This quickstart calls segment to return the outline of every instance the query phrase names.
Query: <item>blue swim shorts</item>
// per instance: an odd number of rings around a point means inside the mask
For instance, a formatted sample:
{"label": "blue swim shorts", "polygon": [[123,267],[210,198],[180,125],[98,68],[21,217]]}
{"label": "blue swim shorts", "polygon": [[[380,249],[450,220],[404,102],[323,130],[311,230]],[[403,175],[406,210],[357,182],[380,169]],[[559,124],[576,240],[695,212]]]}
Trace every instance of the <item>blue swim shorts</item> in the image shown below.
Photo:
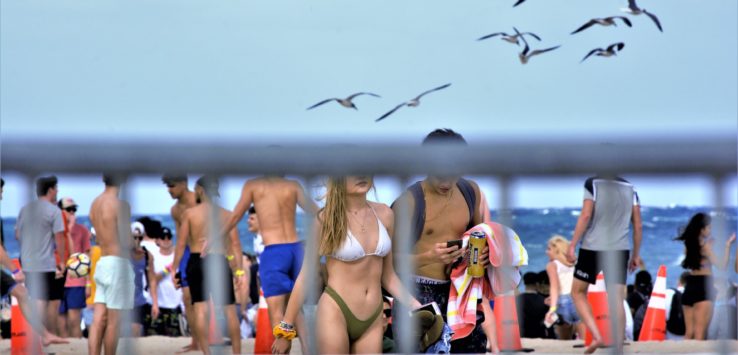
{"label": "blue swim shorts", "polygon": [[185,248],[182,258],[179,265],[180,281],[180,285],[182,288],[187,287],[189,287],[186,270],[187,268],[187,264],[189,260],[190,256],[190,248],[188,244]]}
{"label": "blue swim shorts", "polygon": [[266,246],[260,258],[261,262],[259,267],[260,283],[266,298],[290,293],[299,274],[303,261],[304,247],[302,242],[293,243],[275,244]]}
{"label": "blue swim shorts", "polygon": [[64,294],[60,303],[59,308],[59,314],[66,314],[69,309],[82,309],[86,307],[85,287],[66,287],[64,290]]}

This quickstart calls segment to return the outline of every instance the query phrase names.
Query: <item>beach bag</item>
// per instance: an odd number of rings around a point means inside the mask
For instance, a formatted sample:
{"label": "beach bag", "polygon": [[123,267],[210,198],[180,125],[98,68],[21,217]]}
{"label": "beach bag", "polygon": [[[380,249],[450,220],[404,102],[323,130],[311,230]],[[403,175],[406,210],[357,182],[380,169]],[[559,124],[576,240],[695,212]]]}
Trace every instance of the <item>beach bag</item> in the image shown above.
{"label": "beach bag", "polygon": [[686,331],[684,316],[682,306],[682,293],[677,290],[674,290],[674,294],[672,298],[671,307],[668,319],[666,323],[666,327],[667,331],[673,334],[682,336],[685,335]]}

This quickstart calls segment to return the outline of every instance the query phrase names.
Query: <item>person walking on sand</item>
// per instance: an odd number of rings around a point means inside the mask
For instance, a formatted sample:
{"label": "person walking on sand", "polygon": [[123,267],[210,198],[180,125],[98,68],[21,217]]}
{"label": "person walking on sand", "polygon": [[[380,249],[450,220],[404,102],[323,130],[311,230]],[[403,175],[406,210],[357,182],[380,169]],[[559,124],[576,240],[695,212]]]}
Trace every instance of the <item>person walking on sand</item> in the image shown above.
{"label": "person walking on sand", "polygon": [[555,323],[554,315],[557,315],[564,322],[555,326],[558,339],[567,340],[572,339],[572,335],[575,331],[580,339],[584,339],[585,333],[585,328],[578,315],[571,296],[571,291],[574,273],[574,264],[570,262],[566,259],[566,253],[569,247],[569,242],[563,236],[555,235],[547,243],[546,255],[550,258],[546,266],[546,271],[549,277],[550,283],[550,304],[549,309],[546,315],[546,321],[551,324]]}
{"label": "person walking on sand", "polygon": [[712,266],[715,265],[719,269],[725,269],[729,261],[731,244],[735,241],[736,237],[735,233],[726,241],[723,256],[720,260],[713,252],[713,240],[711,236],[711,217],[704,213],[697,213],[691,219],[680,235],[676,240],[684,242],[685,248],[685,257],[681,264],[683,268],[690,270],[690,274],[686,279],[685,289],[681,299],[682,303],[685,325],[685,334],[684,339],[706,340],[708,327],[712,318],[715,295],[715,289],[712,274]]}
{"label": "person walking on sand", "polygon": [[93,202],[90,210],[89,217],[96,232],[96,239],[101,251],[101,256],[97,263],[94,276],[96,284],[93,323],[89,334],[88,353],[94,355],[100,355],[104,343],[105,355],[116,355],[119,336],[120,320],[121,311],[128,311],[133,308],[134,294],[134,272],[129,259],[121,256],[130,247],[133,240],[130,233],[130,207],[128,203],[119,199],[120,181],[117,176],[103,175],[105,189]]}
{"label": "person walking on sand", "polygon": [[[598,273],[606,269],[605,280],[609,294],[616,296],[609,301],[617,306],[617,326],[615,330],[615,346],[620,348],[624,339],[625,309],[621,306],[626,292],[626,271],[634,271],[641,265],[640,250],[642,235],[640,204],[634,185],[620,177],[603,177],[595,176],[587,179],[584,185],[583,206],[577,221],[572,240],[566,255],[568,261],[572,263],[576,262],[572,287],[572,294],[578,314],[593,337],[591,344],[585,349],[585,353],[592,353],[603,344],[603,339],[596,325],[591,308],[587,300],[588,284],[595,284]],[[631,255],[628,237],[631,232],[631,224],[633,243]],[[574,250],[581,240],[582,244],[577,258]]]}
{"label": "person walking on sand", "polygon": [[[382,324],[383,301],[382,287],[397,300],[417,309],[421,304],[405,289],[394,270],[392,254],[392,242],[390,237],[394,232],[394,218],[392,210],[387,205],[368,201],[366,195],[373,185],[373,178],[369,176],[351,176],[343,178],[331,178],[328,183],[325,208],[320,211],[315,222],[315,235],[319,237],[319,254],[326,257],[327,279],[325,289],[318,302],[316,330],[319,353],[334,354],[361,353],[382,353],[384,330]],[[301,331],[295,330],[294,323],[304,302],[306,286],[305,273],[300,273],[283,319],[275,328],[275,341],[272,349],[274,354],[285,354],[290,352],[291,339]]]}
{"label": "person walking on sand", "polygon": [[[304,249],[303,243],[299,241],[296,229],[296,208],[298,204],[308,215],[315,215],[318,209],[317,205],[307,197],[299,182],[279,176],[266,176],[247,181],[243,186],[241,196],[230,217],[224,225],[223,231],[231,231],[253,204],[258,214],[258,225],[260,234],[263,239],[264,250],[259,259],[259,280],[267,303],[271,326],[276,326],[283,318],[285,309],[302,264]],[[301,316],[295,320],[299,332],[303,330],[303,320]],[[301,342],[303,353],[307,353],[306,343]]]}
{"label": "person walking on sand", "polygon": [[[234,258],[235,270],[231,270],[225,255],[238,255],[242,252],[237,230],[231,229],[227,236],[219,235],[213,236],[211,230],[213,208],[222,223],[231,216],[231,212],[217,205],[219,183],[214,177],[204,176],[197,180],[195,190],[198,205],[183,212],[172,265],[179,267],[186,246],[190,247],[191,253],[186,269],[194,310],[194,322],[192,326],[196,329],[194,333],[201,350],[204,354],[211,354],[208,345],[208,329],[209,311],[208,302],[211,296],[213,303],[224,307],[227,324],[227,331],[231,340],[233,354],[241,353],[240,330],[235,305],[235,298],[233,278],[235,274],[237,287],[242,283],[245,274],[241,264],[241,258]],[[215,280],[206,280],[206,267],[212,273],[220,273],[224,284],[214,288],[209,284]],[[171,273],[172,281],[176,283],[176,273]],[[223,238],[217,241],[213,238]]]}

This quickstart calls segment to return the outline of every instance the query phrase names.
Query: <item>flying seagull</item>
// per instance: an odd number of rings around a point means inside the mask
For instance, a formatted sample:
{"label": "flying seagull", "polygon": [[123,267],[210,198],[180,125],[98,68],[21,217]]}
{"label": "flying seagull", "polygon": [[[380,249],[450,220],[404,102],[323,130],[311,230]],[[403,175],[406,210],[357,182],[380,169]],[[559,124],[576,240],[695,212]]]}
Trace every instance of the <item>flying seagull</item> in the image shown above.
{"label": "flying seagull", "polygon": [[555,50],[561,46],[557,46],[544,49],[539,49],[531,51],[527,42],[524,37],[521,37],[525,45],[523,51],[519,54],[519,58],[522,64],[526,64],[531,57],[550,51]]}
{"label": "flying seagull", "polygon": [[594,18],[589,21],[571,33],[572,35],[582,31],[596,24],[604,26],[617,26],[616,21],[614,20],[618,19],[622,20],[624,24],[628,26],[628,27],[632,27],[632,24],[628,18],[623,16],[610,16],[612,17],[600,18]]}
{"label": "flying seagull", "polygon": [[512,6],[515,7],[521,4],[527,0],[519,0]]}
{"label": "flying seagull", "polygon": [[634,15],[638,15],[645,14],[653,20],[659,30],[663,33],[663,30],[659,20],[654,14],[647,11],[638,7],[635,0],[628,0],[628,8],[620,9],[623,11],[630,14]]}
{"label": "flying seagull", "polygon": [[501,36],[501,39],[510,43],[514,44],[519,45],[519,38],[525,35],[528,35],[540,41],[542,39],[537,35],[531,32],[525,32],[521,33],[514,27],[513,27],[517,34],[508,34],[504,32],[499,32],[486,35],[477,39],[479,41],[498,36]]}
{"label": "flying seagull", "polygon": [[404,106],[412,107],[416,107],[420,104],[420,100],[423,96],[432,92],[444,89],[450,86],[452,84],[450,83],[428,90],[422,93],[416,97],[408,101],[402,103],[398,105],[394,108],[374,121],[378,122],[384,119],[399,109]]}
{"label": "flying seagull", "polygon": [[589,57],[593,55],[604,57],[609,57],[617,55],[617,52],[621,51],[625,46],[623,42],[620,42],[609,45],[606,49],[598,48],[592,50],[584,57],[580,63],[587,59]]}
{"label": "flying seagull", "polygon": [[336,101],[342,106],[348,108],[352,108],[358,110],[352,101],[356,97],[362,95],[368,95],[376,97],[381,97],[378,95],[373,93],[367,92],[360,92],[351,95],[344,99],[340,98],[330,98],[319,102],[307,108],[309,110],[322,105],[331,101]]}

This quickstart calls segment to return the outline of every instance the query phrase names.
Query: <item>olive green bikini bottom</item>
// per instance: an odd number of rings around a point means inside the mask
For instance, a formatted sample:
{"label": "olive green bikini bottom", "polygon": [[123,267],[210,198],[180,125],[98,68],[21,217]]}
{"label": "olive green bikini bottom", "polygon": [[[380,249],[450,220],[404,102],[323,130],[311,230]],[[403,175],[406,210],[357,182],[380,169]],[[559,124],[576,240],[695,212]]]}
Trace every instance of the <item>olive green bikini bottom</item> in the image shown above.
{"label": "olive green bikini bottom", "polygon": [[345,318],[349,340],[352,342],[360,338],[373,323],[383,310],[383,303],[380,298],[379,304],[375,312],[365,320],[359,320],[353,313],[340,296],[330,286],[326,286],[324,292],[326,293],[336,302]]}

